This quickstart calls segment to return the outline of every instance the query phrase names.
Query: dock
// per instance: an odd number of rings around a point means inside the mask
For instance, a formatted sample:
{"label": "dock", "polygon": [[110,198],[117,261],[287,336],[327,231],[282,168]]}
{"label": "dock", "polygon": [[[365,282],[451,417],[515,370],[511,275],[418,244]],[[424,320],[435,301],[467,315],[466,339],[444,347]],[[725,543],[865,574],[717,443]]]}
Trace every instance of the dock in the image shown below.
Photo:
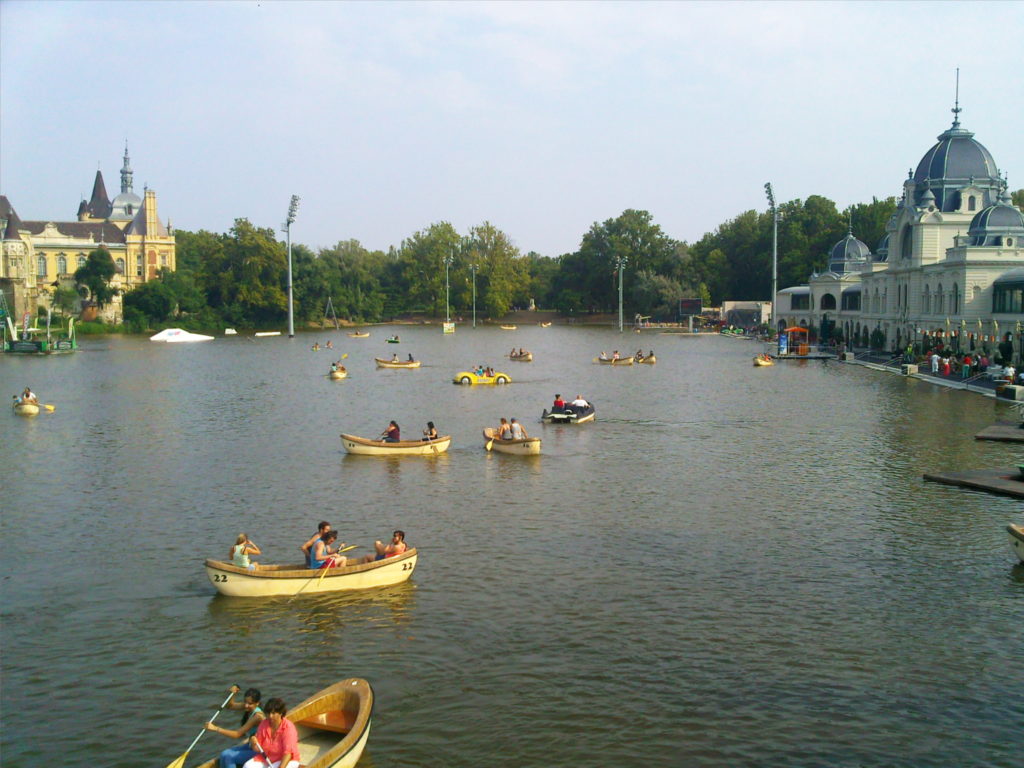
{"label": "dock", "polygon": [[1017,469],[1003,469],[1001,470],[981,470],[965,472],[953,472],[925,473],[923,476],[925,480],[979,490],[991,493],[1010,496],[1017,498],[1024,498],[1024,478]]}
{"label": "dock", "polygon": [[981,440],[1001,442],[1024,443],[1024,426],[1009,422],[1001,422],[984,429],[973,437],[977,440]]}

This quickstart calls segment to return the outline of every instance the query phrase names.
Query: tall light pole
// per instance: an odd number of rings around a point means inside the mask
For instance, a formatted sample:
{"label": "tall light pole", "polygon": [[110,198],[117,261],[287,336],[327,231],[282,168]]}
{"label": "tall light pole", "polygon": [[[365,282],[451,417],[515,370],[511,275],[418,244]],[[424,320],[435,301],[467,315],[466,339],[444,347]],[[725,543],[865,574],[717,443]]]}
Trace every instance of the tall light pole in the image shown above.
{"label": "tall light pole", "polygon": [[626,256],[621,254],[614,257],[618,271],[618,329],[621,334],[623,331],[623,269],[628,260]]}
{"label": "tall light pole", "polygon": [[454,259],[453,251],[451,248],[448,254],[444,257],[445,271],[446,301],[446,323],[450,323],[450,300],[449,277],[449,269]]}
{"label": "tall light pole", "polygon": [[292,274],[292,253],[290,235],[290,228],[295,219],[300,198],[296,195],[292,195],[290,202],[285,226],[287,237],[287,259],[288,265],[287,282],[288,304],[288,334],[289,338],[294,337],[293,287]]}
{"label": "tall light pole", "polygon": [[471,262],[470,266],[472,274],[472,291],[473,313],[472,327],[476,329],[476,275],[477,265]]}
{"label": "tall light pole", "polygon": [[772,259],[771,309],[770,314],[770,320],[771,326],[769,334],[777,332],[776,323],[777,272],[777,236],[778,214],[772,187],[770,182],[764,185],[769,203],[773,222]]}

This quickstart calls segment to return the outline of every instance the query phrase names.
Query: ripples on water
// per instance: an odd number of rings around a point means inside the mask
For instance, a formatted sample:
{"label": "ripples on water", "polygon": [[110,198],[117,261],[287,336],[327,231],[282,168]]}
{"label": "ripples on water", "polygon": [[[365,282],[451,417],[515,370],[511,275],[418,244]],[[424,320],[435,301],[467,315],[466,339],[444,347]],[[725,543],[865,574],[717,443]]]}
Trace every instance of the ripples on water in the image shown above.
{"label": "ripples on water", "polygon": [[[403,329],[402,351],[426,360],[419,371],[377,371],[386,329],[363,341],[332,334],[338,350],[313,354],[308,339],[223,339],[200,345],[154,345],[134,339],[86,340],[79,354],[55,360],[0,360],[0,392],[31,386],[59,408],[53,416],[3,419],[3,493],[2,538],[3,764],[164,765],[183,751],[234,681],[295,702],[322,686],[352,674],[370,679],[378,695],[373,735],[361,766],[1020,765],[1024,567],[1014,565],[1002,528],[1022,512],[1018,501],[922,482],[922,472],[941,467],[1010,466],[1021,454],[1011,446],[975,442],[970,437],[1007,410],[989,400],[851,366],[813,363],[751,367],[752,344],[727,339],[643,336],[659,364],[626,368],[591,365],[593,354],[624,342],[613,330],[523,328],[515,333],[460,328],[453,339],[430,327]],[[248,531],[273,561],[293,560],[320,518],[329,520],[363,551],[402,526],[422,557],[411,583],[367,594],[250,601],[216,596],[201,569],[202,558],[224,556],[238,531]],[[451,452],[435,459],[380,460],[343,454],[337,433],[378,434],[393,417],[414,437],[428,418],[454,437]],[[480,428],[513,415],[544,440],[543,456],[526,460],[484,452]],[[583,394],[598,405],[598,421],[578,427],[551,427],[536,421],[555,393]],[[509,371],[516,383],[504,388],[454,387],[452,373],[479,362]],[[515,344],[533,349],[535,364],[500,363],[492,351]],[[351,377],[338,383],[323,378],[329,359],[346,351]],[[212,734],[196,747],[197,759],[227,745]]]}

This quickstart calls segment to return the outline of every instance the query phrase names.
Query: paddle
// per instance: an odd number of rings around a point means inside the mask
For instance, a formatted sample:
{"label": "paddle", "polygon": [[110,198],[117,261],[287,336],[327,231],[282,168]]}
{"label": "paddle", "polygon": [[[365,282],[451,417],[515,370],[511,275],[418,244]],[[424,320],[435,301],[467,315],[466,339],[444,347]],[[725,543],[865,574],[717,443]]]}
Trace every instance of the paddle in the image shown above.
{"label": "paddle", "polygon": [[[314,579],[322,579],[330,569],[328,568],[324,568],[322,569],[318,569],[320,573],[310,578],[295,594],[291,596],[287,602],[289,603],[293,600],[308,586],[312,583]],[[339,551],[340,552],[344,552],[356,548],[361,545],[351,545]]]}
{"label": "paddle", "polygon": [[49,412],[54,412],[55,410],[55,405],[49,404],[43,404],[43,407]]}
{"label": "paddle", "polygon": [[[183,768],[188,755],[206,731],[205,726],[197,736],[189,747],[180,757],[168,764],[167,768]],[[213,722],[235,694],[233,690],[210,719],[209,722]]]}
{"label": "paddle", "polygon": [[[318,580],[318,585],[321,583],[324,577],[331,568],[321,568],[321,573]],[[359,545],[352,545],[339,550],[336,554],[348,551],[357,547]]]}

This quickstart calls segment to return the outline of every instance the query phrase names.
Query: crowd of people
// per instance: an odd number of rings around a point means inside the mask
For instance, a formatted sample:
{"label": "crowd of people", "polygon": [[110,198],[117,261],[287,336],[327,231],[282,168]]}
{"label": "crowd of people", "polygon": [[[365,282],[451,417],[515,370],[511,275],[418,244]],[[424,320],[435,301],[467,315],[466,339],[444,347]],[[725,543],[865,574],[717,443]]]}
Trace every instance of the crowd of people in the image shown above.
{"label": "crowd of people", "polygon": [[[932,350],[924,356],[931,374],[947,377],[959,377],[963,379],[968,379],[986,373],[993,362],[985,351],[957,353],[947,349],[939,347]],[[999,378],[1010,383],[1024,383],[1024,371],[1019,375],[1011,363],[1003,367]]]}

